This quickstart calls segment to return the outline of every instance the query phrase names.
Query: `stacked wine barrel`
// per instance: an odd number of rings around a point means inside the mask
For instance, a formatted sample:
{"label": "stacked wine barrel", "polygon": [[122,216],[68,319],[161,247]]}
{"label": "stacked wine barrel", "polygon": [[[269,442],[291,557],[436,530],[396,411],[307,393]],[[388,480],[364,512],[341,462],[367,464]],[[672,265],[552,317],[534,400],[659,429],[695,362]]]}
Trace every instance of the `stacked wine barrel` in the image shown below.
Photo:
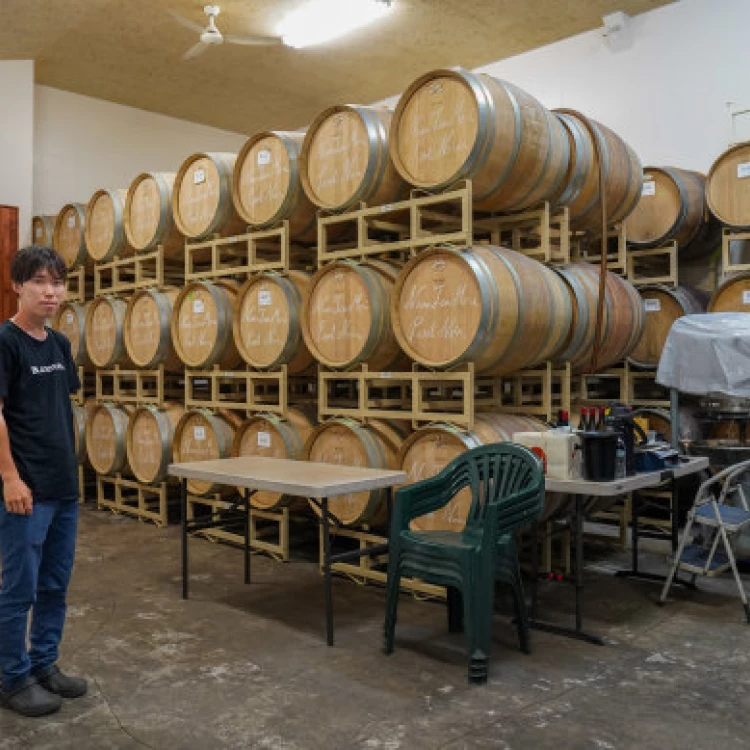
{"label": "stacked wine barrel", "polygon": [[[406,200],[412,190],[439,192],[470,179],[476,212],[510,213],[548,204],[569,207],[572,228],[595,237],[601,233],[602,201],[610,224],[631,217],[642,195],[643,171],[635,151],[611,129],[574,110],[550,111],[525,90],[490,76],[457,69],[427,72],[407,89],[395,109],[350,104],[327,107],[302,131],[263,131],[250,137],[238,154],[203,152],[190,155],[174,173],[142,172],[127,187],[98,189],[86,204],[66,205],[55,220],[52,240],[71,268],[87,268],[156,250],[173,263],[185,262],[185,243],[203,244],[286,227],[296,251],[289,270],[236,274],[230,268],[179,285],[141,288],[125,296],[105,293],[85,303],[69,302],[59,313],[57,324],[71,339],[77,363],[101,370],[161,370],[170,375],[241,370],[276,371],[284,367],[290,377],[315,377],[317,370],[411,371],[415,367],[444,372],[471,365],[479,376],[506,376],[546,362],[570,363],[574,372],[589,371],[595,347],[599,370],[633,356],[652,356],[653,346],[640,344],[649,321],[639,294],[623,279],[609,272],[601,283],[599,267],[578,262],[554,269],[507,248],[485,244],[430,248],[408,258],[397,254],[346,258],[316,266],[314,249],[321,216]],[[286,414],[244,413],[219,408],[188,410],[180,398],[154,406],[91,402],[77,414],[77,435],[91,465],[101,474],[128,476],[150,486],[166,481],[168,463],[250,455],[406,470],[411,482],[433,475],[464,450],[485,443],[512,439],[513,432],[545,428],[537,418],[480,412],[470,430],[446,422],[420,426],[392,419],[355,420],[345,415],[320,422],[315,403],[297,402],[290,392]],[[345,525],[376,527],[385,521],[384,493],[370,491],[336,499],[331,508]],[[442,513],[421,521],[421,528],[460,529],[466,517],[467,500],[462,494]],[[266,511],[300,505],[300,500],[275,493],[256,493],[252,504]],[[190,493],[208,498],[231,490],[192,480]],[[663,230],[694,241],[701,229],[681,225]],[[40,216],[40,231],[50,231]],[[599,287],[605,292],[599,311]]]}

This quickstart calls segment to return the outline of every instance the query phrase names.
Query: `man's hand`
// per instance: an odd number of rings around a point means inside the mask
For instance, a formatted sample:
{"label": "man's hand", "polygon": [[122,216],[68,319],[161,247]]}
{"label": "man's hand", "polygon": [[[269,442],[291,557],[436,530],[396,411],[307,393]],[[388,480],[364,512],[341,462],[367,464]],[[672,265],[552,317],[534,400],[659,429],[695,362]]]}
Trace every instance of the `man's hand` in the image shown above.
{"label": "man's hand", "polygon": [[3,497],[5,504],[6,510],[11,513],[22,515],[31,515],[33,507],[33,501],[32,494],[28,486],[17,476],[3,481]]}

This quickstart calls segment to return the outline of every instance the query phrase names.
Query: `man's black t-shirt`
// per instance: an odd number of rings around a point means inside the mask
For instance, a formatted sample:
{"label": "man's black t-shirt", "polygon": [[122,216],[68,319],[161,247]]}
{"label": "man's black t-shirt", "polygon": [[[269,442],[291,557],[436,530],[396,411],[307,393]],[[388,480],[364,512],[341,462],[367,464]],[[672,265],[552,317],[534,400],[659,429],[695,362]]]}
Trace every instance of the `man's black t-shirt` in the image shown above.
{"label": "man's black t-shirt", "polygon": [[73,500],[78,498],[78,475],[75,454],[75,444],[70,395],[80,388],[78,373],[72,358],[70,343],[65,335],[46,327],[46,340],[39,341],[8,320],[0,325],[0,397],[4,401],[3,412],[9,435],[11,453],[21,478],[30,488],[35,501]]}

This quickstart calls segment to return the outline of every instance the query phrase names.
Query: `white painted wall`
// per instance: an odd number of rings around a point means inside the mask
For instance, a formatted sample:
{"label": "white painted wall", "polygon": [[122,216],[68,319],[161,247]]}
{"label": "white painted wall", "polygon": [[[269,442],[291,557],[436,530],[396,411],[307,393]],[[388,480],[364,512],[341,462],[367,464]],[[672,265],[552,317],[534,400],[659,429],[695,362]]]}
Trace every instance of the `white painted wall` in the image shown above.
{"label": "white painted wall", "polygon": [[176,171],[184,159],[197,151],[214,151],[237,152],[246,140],[246,136],[44,86],[35,86],[35,93],[33,192],[34,213],[56,214],[64,204],[75,201],[86,203],[94,192],[101,188],[127,188],[135,177],[143,171]]}
{"label": "white painted wall", "polygon": [[[566,107],[579,110],[617,131],[636,151],[645,165],[682,167],[706,172],[719,154],[728,147],[729,133],[727,101],[750,106],[750,76],[748,70],[750,0],[682,0],[633,18],[631,45],[617,52],[609,48],[597,30],[589,32],[477,69],[514,83],[538,98],[548,108]],[[745,117],[738,132],[750,140],[750,117]]]}
{"label": "white painted wall", "polygon": [[34,63],[30,60],[16,61],[0,61],[0,204],[19,207],[19,243],[24,246],[30,239],[30,224],[32,213],[32,172],[34,145]]}

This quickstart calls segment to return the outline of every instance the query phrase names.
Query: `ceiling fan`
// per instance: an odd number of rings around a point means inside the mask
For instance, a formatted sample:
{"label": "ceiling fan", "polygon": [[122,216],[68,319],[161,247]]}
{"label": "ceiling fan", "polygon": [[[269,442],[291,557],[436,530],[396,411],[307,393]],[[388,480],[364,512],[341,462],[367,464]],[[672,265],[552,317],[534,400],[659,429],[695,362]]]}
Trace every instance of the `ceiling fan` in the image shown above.
{"label": "ceiling fan", "polygon": [[172,10],[167,11],[174,20],[200,35],[200,41],[188,50],[183,56],[183,60],[191,59],[203,53],[209,46],[220,45],[225,42],[244,45],[267,45],[282,44],[282,39],[278,37],[244,36],[222,34],[216,26],[216,18],[221,11],[218,5],[206,5],[203,9],[208,19],[208,24],[205,28],[193,21]]}

